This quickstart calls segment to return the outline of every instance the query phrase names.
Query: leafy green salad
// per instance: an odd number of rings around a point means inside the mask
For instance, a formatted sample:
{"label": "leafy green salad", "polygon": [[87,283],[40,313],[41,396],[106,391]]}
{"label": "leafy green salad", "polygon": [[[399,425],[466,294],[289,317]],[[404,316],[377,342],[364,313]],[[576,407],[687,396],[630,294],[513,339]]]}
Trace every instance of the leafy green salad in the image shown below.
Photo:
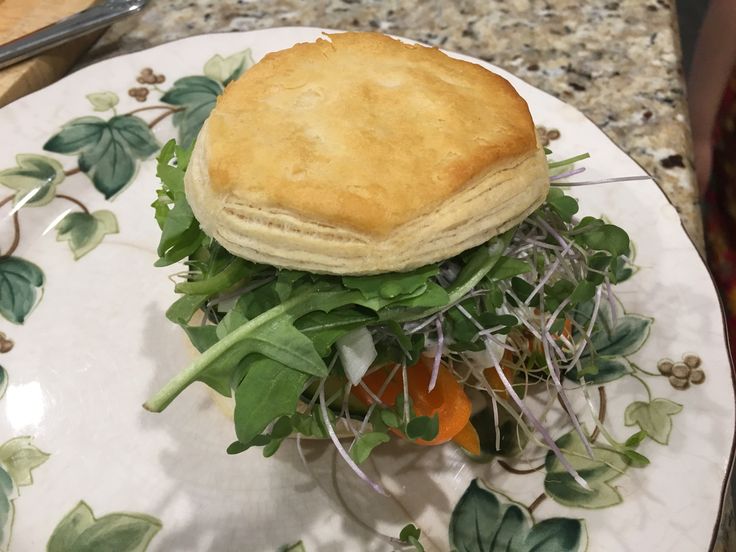
{"label": "leafy green salad", "polygon": [[[149,411],[162,411],[187,387],[198,380],[234,402],[235,440],[227,449],[232,454],[262,446],[264,456],[274,455],[286,437],[330,438],[350,467],[379,493],[384,490],[368,478],[360,466],[376,447],[393,439],[403,439],[425,447],[451,442],[477,461],[519,454],[530,441],[547,448],[582,487],[587,486],[526,400],[530,395],[544,395],[546,403],[560,402],[589,455],[589,440],[569,401],[565,385],[584,386],[586,376],[597,371],[593,336],[606,328],[598,315],[603,302],[616,312],[611,286],[632,275],[630,240],[625,231],[597,217],[576,218],[578,201],[553,186],[544,204],[518,226],[452,258],[408,272],[355,277],[314,274],[254,263],[229,253],[201,230],[186,199],[183,180],[190,153],[170,140],[159,154],[157,174],[162,183],[153,206],[161,231],[157,267],[183,262],[186,267],[174,289],[180,296],[165,315],[184,330],[200,354],[144,405]],[[578,157],[549,165],[554,169],[572,164]],[[620,453],[637,457],[630,445]]]}

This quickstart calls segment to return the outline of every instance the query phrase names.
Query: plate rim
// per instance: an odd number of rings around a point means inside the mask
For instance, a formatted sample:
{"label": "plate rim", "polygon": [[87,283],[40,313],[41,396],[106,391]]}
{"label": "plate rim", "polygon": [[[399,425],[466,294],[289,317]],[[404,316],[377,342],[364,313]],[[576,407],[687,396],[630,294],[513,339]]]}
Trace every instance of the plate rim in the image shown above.
{"label": "plate rim", "polygon": [[[88,71],[98,70],[99,66],[114,60],[169,47],[174,44],[197,40],[207,36],[230,35],[249,35],[277,31],[288,32],[289,30],[314,31],[321,34],[351,32],[360,32],[308,25],[289,25],[239,31],[218,31],[193,34],[136,50],[105,57],[79,67],[55,81],[0,108],[0,113],[7,111],[11,106],[17,106],[33,99],[37,94],[45,93],[67,79]],[[547,96],[573,109],[587,121],[597,128],[608,142],[636,164],[643,174],[647,175],[659,192],[670,206],[676,209],[674,203],[664,191],[656,178],[616,142],[580,108],[529,82],[509,70],[461,51],[442,48],[415,39],[388,33],[380,33],[409,43],[418,44],[437,49],[449,55],[456,54],[472,59],[474,63],[511,74],[517,79]],[[705,255],[698,247],[693,238],[688,232],[678,211],[679,227],[696,253],[707,273],[716,296],[720,313],[722,333],[730,371],[732,393],[736,399],[736,366],[731,348],[725,308],[723,300]],[[725,514],[725,503],[736,469],[736,403],[731,408],[735,415],[731,435],[730,449],[724,478],[720,489],[718,510],[715,518],[708,550],[713,552],[717,543],[721,525]]]}

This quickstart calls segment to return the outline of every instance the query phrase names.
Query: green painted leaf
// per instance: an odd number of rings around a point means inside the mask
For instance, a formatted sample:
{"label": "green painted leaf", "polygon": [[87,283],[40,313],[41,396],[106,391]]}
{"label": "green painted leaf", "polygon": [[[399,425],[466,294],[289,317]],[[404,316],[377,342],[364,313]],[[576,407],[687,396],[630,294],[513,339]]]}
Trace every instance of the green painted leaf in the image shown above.
{"label": "green painted leaf", "polygon": [[66,515],[54,530],[47,545],[47,552],[65,552],[73,550],[77,539],[82,533],[94,525],[95,519],[92,510],[84,501],[80,501],[75,508]]}
{"label": "green painted leaf", "polygon": [[14,508],[13,501],[17,496],[17,488],[9,474],[4,469],[0,467],[0,551],[7,551],[11,535],[14,515]]}
{"label": "green painted leaf", "polygon": [[43,146],[43,150],[64,154],[73,154],[78,153],[97,144],[101,139],[103,132],[107,127],[107,123],[102,118],[91,116],[88,116],[74,119],[65,124],[60,132],[51,137]]}
{"label": "green painted leaf", "polygon": [[144,552],[152,539],[162,526],[159,520],[150,516],[134,513],[111,513],[96,520],[91,509],[84,501],[80,501],[78,505],[64,517],[52,534],[47,545],[47,552],[97,552],[101,551],[128,552]]}
{"label": "green painted leaf", "polygon": [[586,490],[578,484],[560,463],[556,456],[550,451],[547,455],[545,463],[546,474],[544,484],[546,493],[557,502],[567,506],[587,508],[603,508],[620,503],[622,499],[619,492],[610,484],[629,467],[628,463],[619,453],[593,446],[594,459],[588,458],[584,447],[576,431],[572,431],[559,438],[556,442],[573,467],[592,489]]}
{"label": "green painted leaf", "polygon": [[141,119],[133,115],[113,116],[108,122],[96,117],[86,117],[75,119],[63,126],[61,131],[51,138],[44,146],[44,150],[67,154],[79,154],[78,164],[81,171],[88,175],[97,189],[109,199],[121,191],[133,178],[137,165],[136,160],[145,159],[157,151],[159,146],[148,125]]}
{"label": "green painted leaf", "polygon": [[8,376],[7,372],[4,367],[0,366],[0,397],[1,399],[4,395],[8,385]]}
{"label": "green painted leaf", "polygon": [[108,91],[104,92],[91,93],[85,96],[89,101],[95,111],[101,112],[109,110],[115,107],[119,102],[119,97],[113,92]]}
{"label": "green painted leaf", "polygon": [[[494,493],[479,486],[477,480],[473,480],[454,508],[451,518],[449,532],[450,545],[458,552],[486,552],[494,550],[494,546],[498,546],[495,550],[518,550],[523,540],[525,531],[530,523],[516,504],[502,505]],[[497,540],[497,535],[505,537],[504,541]]]}
{"label": "green painted leaf", "polygon": [[525,540],[524,547],[524,552],[542,552],[546,551],[555,552],[586,550],[586,538],[584,525],[582,520],[566,518],[551,518],[540,522],[533,527]]}
{"label": "green painted leaf", "polygon": [[159,151],[160,146],[147,123],[138,117],[130,115],[114,116],[109,121],[109,125],[114,139],[125,144],[136,159],[146,159]]}
{"label": "green painted leaf", "polygon": [[119,231],[115,215],[106,209],[91,213],[81,212],[73,212],[64,217],[57,225],[57,241],[67,241],[74,255],[75,260],[79,259],[97,246],[101,242],[105,235],[117,233]]}
{"label": "green painted leaf", "polygon": [[184,148],[189,148],[194,142],[202,125],[214,107],[217,96],[222,93],[223,87],[221,83],[207,76],[188,76],[177,80],[171,89],[161,97],[161,101],[185,108],[173,115],[173,123],[179,130],[179,144]]}
{"label": "green painted leaf", "polygon": [[0,258],[0,314],[12,323],[23,324],[26,317],[37,302],[38,294],[44,283],[44,275],[40,268],[34,264],[21,258],[12,256],[10,257]]}
{"label": "green painted leaf", "polygon": [[78,158],[79,169],[90,177],[96,189],[102,193],[106,199],[110,199],[126,186],[134,177],[136,166],[135,161],[124,142],[115,139],[110,129],[106,126],[101,133],[99,141],[94,145],[84,150]]}
{"label": "green painted leaf", "polygon": [[17,191],[14,200],[16,204],[22,201],[28,206],[41,206],[52,200],[55,195],[56,187],[65,177],[63,168],[59,162],[47,156],[32,154],[17,154],[16,159],[16,167],[11,168],[0,171],[0,184]]}
{"label": "green painted leaf", "polygon": [[581,520],[566,518],[552,518],[534,525],[530,514],[525,508],[513,503],[502,503],[495,493],[480,486],[477,480],[473,480],[453,510],[450,523],[449,536],[450,543],[454,552],[576,552],[584,549],[586,542],[584,526]]}
{"label": "green painted leaf", "polygon": [[32,444],[32,437],[28,436],[21,436],[12,439],[0,445],[0,464],[11,477],[17,486],[27,486],[33,483],[31,471],[42,464],[48,459],[50,455],[42,451]]}
{"label": "green painted leaf", "polygon": [[656,398],[650,402],[637,401],[629,404],[625,411],[625,424],[628,426],[636,425],[654,440],[660,444],[667,445],[672,427],[672,421],[671,417],[678,413],[682,410],[683,406],[667,399],[661,398]]}
{"label": "green painted leaf", "polygon": [[288,416],[295,412],[299,397],[308,378],[306,374],[291,369],[269,358],[258,356],[248,362],[245,376],[234,392],[235,406],[234,417],[237,439],[242,443],[248,443],[263,431],[270,422],[281,416]]}
{"label": "green painted leaf", "polygon": [[585,378],[586,383],[599,385],[611,382],[633,372],[633,368],[630,363],[626,358],[621,356],[613,357],[596,357],[584,356],[581,360],[581,371],[574,368],[566,372],[566,377],[574,381],[578,381],[581,377]]}
{"label": "green painted leaf", "polygon": [[243,51],[229,56],[225,58],[218,54],[209,59],[204,66],[204,75],[211,79],[226,85],[233,80],[236,80],[240,75],[254,64],[250,48]]}
{"label": "green painted leaf", "polygon": [[602,329],[593,332],[591,337],[593,350],[600,356],[620,356],[631,355],[641,348],[648,337],[653,319],[636,314],[626,314],[617,318],[614,327],[609,331]]}
{"label": "green painted leaf", "polygon": [[276,552],[306,552],[306,549],[301,541],[298,541],[297,543],[284,545],[278,548]]}

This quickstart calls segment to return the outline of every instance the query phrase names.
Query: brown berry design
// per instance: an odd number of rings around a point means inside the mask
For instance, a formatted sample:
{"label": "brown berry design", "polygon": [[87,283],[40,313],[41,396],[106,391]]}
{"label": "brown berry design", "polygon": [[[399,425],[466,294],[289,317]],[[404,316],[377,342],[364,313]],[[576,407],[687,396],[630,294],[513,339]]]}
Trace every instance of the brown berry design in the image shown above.
{"label": "brown berry design", "polygon": [[658,371],[663,375],[667,377],[671,385],[675,388],[681,390],[687,389],[692,384],[699,385],[705,381],[705,374],[701,366],[701,359],[698,355],[691,353],[687,353],[682,356],[682,360],[675,362],[666,358],[660,360],[657,364]]}
{"label": "brown berry design", "polygon": [[128,89],[128,94],[135,99],[140,102],[145,102],[149,93],[148,88],[144,87],[136,87]]}
{"label": "brown berry design", "polygon": [[138,83],[143,84],[155,85],[163,83],[165,80],[165,76],[162,74],[155,74],[152,68],[148,67],[142,69],[139,75],[136,79]]}
{"label": "brown berry design", "polygon": [[14,345],[14,342],[8,338],[4,332],[0,332],[0,353],[6,353],[11,351]]}
{"label": "brown berry design", "polygon": [[548,129],[543,126],[537,126],[536,129],[538,138],[542,146],[548,146],[551,141],[559,139],[561,135],[560,131],[556,129]]}

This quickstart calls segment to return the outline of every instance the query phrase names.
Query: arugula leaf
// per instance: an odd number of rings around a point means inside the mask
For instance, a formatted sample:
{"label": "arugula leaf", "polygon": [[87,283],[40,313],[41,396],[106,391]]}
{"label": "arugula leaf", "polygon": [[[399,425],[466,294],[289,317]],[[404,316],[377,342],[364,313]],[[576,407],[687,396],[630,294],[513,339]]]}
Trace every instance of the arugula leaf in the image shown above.
{"label": "arugula leaf", "polygon": [[328,313],[318,311],[312,312],[298,319],[295,323],[296,328],[309,338],[320,356],[324,357],[328,356],[332,346],[337,339],[355,329],[367,326],[377,321],[377,315],[364,312],[355,307],[342,307]]}
{"label": "arugula leaf", "polygon": [[234,391],[235,407],[234,416],[236,433],[239,443],[249,443],[265,429],[267,425],[280,416],[291,415],[296,409],[300,394],[308,378],[306,374],[294,370],[267,357],[254,355],[249,361],[246,375]]}
{"label": "arugula leaf", "polygon": [[148,410],[161,411],[185,388],[217,364],[234,366],[250,353],[260,353],[293,369],[322,377],[327,375],[327,368],[310,340],[293,326],[292,321],[306,314],[318,310],[328,312],[336,308],[353,303],[361,298],[359,292],[345,290],[333,292],[305,293],[293,297],[250,320],[227,335],[210,347],[186,369],[175,377],[144,405]]}
{"label": "arugula leaf", "polygon": [[191,153],[191,151],[183,150],[172,139],[164,147],[158,157],[157,175],[161,180],[162,187],[157,191],[157,198],[152,205],[155,211],[156,219],[163,232],[157,250],[160,259],[156,262],[156,266],[166,266],[179,261],[195,252],[201,245],[205,237],[186,199],[183,180]]}
{"label": "arugula leaf", "polygon": [[197,311],[207,301],[207,295],[185,295],[181,297],[167,309],[166,314],[167,319],[181,326],[188,324],[191,319]]}
{"label": "arugula leaf", "polygon": [[184,326],[184,329],[193,346],[201,353],[213,346],[219,340],[216,331],[216,326],[208,325],[204,325],[202,326]]}
{"label": "arugula leaf", "polygon": [[439,265],[429,265],[404,273],[391,273],[359,277],[342,277],[345,288],[359,290],[365,299],[398,299],[399,297],[412,294],[421,288],[432,277],[436,276],[439,272]]}
{"label": "arugula leaf", "polygon": [[218,273],[207,278],[200,280],[176,283],[175,292],[180,293],[210,296],[226,290],[256,272],[259,267],[239,257],[233,257],[230,263]]}
{"label": "arugula leaf", "polygon": [[277,275],[276,282],[273,289],[281,301],[287,300],[291,295],[293,293],[295,284],[304,279],[308,276],[308,273],[300,271],[290,270],[280,270]]}

